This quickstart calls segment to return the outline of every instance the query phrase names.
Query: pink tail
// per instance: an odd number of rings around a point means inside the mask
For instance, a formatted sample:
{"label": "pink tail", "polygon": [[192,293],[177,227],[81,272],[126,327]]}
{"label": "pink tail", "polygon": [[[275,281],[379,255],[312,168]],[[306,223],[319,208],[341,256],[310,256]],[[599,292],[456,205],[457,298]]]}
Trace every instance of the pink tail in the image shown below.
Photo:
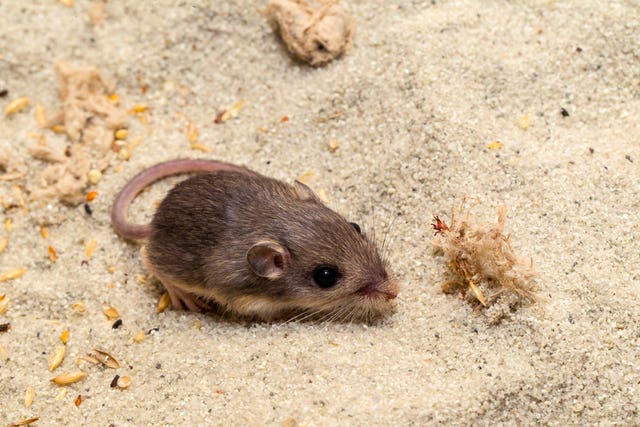
{"label": "pink tail", "polygon": [[127,221],[127,212],[130,204],[140,191],[157,180],[178,174],[198,172],[236,171],[250,175],[255,175],[255,173],[244,167],[239,166],[214,160],[184,159],[178,159],[160,163],[141,172],[128,182],[115,199],[111,213],[112,225],[117,234],[124,238],[134,240],[142,240],[148,238],[150,231],[150,224],[132,224]]}

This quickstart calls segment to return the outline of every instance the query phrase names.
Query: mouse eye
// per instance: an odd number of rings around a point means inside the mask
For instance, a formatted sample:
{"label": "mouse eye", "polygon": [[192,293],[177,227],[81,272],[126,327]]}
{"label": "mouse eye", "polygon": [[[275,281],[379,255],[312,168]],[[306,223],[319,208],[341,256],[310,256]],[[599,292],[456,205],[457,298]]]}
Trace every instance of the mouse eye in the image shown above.
{"label": "mouse eye", "polygon": [[325,265],[321,265],[313,271],[313,279],[318,286],[322,288],[329,288],[334,286],[337,282],[339,275],[338,270],[334,267]]}
{"label": "mouse eye", "polygon": [[359,234],[363,234],[361,233],[361,229],[360,227],[357,223],[353,222],[350,223],[350,224],[358,233]]}

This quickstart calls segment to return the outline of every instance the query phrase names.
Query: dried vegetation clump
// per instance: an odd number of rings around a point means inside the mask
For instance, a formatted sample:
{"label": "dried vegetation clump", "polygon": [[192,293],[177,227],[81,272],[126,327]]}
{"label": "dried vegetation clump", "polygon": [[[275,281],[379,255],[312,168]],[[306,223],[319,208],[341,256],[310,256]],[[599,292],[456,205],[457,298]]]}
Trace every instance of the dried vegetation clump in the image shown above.
{"label": "dried vegetation clump", "polygon": [[532,260],[518,257],[512,248],[509,236],[503,235],[506,218],[506,209],[501,205],[498,209],[498,220],[496,224],[488,223],[474,223],[470,211],[460,207],[457,213],[462,219],[457,219],[455,209],[449,226],[436,215],[433,224],[435,234],[433,243],[437,253],[443,254],[448,264],[447,279],[442,286],[443,292],[451,294],[458,293],[477,310],[484,309],[490,322],[497,323],[522,305],[535,303],[535,274]]}
{"label": "dried vegetation clump", "polygon": [[322,66],[350,50],[353,40],[355,26],[353,18],[346,13],[339,4],[339,0],[319,0],[309,4],[303,0],[270,0],[264,13],[276,27],[288,49],[293,55],[313,66]]}
{"label": "dried vegetation clump", "polygon": [[56,67],[62,83],[60,94],[62,106],[61,110],[45,121],[43,127],[62,130],[68,137],[70,144],[63,148],[50,144],[43,138],[28,148],[32,156],[48,163],[41,173],[37,182],[29,187],[32,199],[58,199],[65,203],[75,205],[83,202],[85,190],[89,184],[89,170],[104,170],[110,164],[107,155],[112,145],[114,130],[128,126],[128,117],[126,111],[110,100],[109,96],[113,91],[113,85],[105,80],[94,66],[74,66],[60,61]]}

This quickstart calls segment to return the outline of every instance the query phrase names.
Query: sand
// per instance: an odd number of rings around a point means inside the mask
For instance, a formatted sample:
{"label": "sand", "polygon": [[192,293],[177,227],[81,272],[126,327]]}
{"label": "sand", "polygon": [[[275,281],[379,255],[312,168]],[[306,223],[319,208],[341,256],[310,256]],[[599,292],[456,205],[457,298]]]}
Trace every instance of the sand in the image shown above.
{"label": "sand", "polygon": [[[344,6],[356,19],[356,35],[351,53],[319,70],[293,61],[258,11],[263,2],[172,2],[108,1],[102,25],[89,23],[90,1],[76,0],[72,8],[52,0],[0,2],[0,88],[10,91],[0,102],[2,111],[11,100],[24,95],[32,100],[30,108],[0,120],[0,149],[29,167],[29,180],[45,165],[29,156],[26,147],[43,132],[51,143],[65,144],[64,136],[38,129],[32,106],[37,100],[50,112],[58,107],[57,59],[94,65],[114,81],[123,106],[148,103],[148,127],[132,116],[129,138],[144,138],[127,162],[114,156],[94,190],[99,192],[89,216],[83,207],[27,202],[27,209],[3,210],[2,220],[12,219],[8,248],[0,255],[0,273],[20,267],[27,270],[23,277],[0,283],[0,292],[11,299],[0,321],[12,327],[0,336],[0,425],[37,415],[39,426],[244,425],[532,425],[640,425],[640,7],[636,1],[415,1],[411,2],[351,1]],[[162,288],[143,276],[138,246],[119,239],[110,228],[109,211],[115,193],[133,174],[158,161],[186,156],[223,159],[290,182],[304,175],[315,190],[325,192],[330,206],[377,235],[389,235],[391,264],[402,287],[395,315],[378,325],[331,323],[259,324],[171,310],[155,313]],[[495,221],[498,205],[507,206],[506,230],[517,253],[533,259],[542,303],[518,310],[496,325],[458,296],[440,292],[446,265],[433,255],[431,217],[436,214],[445,219],[466,195],[482,202],[473,209],[479,220]],[[67,387],[64,397],[50,379],[61,372],[77,370],[76,359],[96,347],[116,355],[122,366],[116,370],[83,364],[87,378]],[[155,203],[175,180],[167,180],[143,195],[133,206],[136,220],[149,220]],[[55,373],[48,372],[47,360],[67,328],[70,332],[65,360]],[[199,130],[198,141],[212,149],[211,154],[191,149],[185,129],[190,120]],[[246,104],[237,117],[216,125],[215,116],[242,98]],[[116,307],[124,324],[116,330],[102,312],[104,306]],[[124,390],[109,387],[115,374],[132,376],[132,385]],[[11,195],[15,184],[25,189],[25,179],[0,183],[0,194]],[[39,233],[42,217],[57,218],[45,240]],[[26,387],[36,389],[32,406],[23,407]],[[96,239],[95,251],[87,264],[86,243]],[[57,262],[49,261],[48,245],[57,250]],[[87,312],[78,315],[71,307],[83,302]],[[326,144],[334,139],[340,147],[332,153]],[[138,331],[145,331],[144,341],[133,342]],[[498,140],[503,148],[487,148]]]}

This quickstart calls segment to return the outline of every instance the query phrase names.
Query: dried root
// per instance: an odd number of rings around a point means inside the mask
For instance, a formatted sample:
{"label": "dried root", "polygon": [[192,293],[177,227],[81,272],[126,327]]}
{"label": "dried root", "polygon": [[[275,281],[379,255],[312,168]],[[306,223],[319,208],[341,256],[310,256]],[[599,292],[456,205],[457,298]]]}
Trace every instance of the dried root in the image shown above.
{"label": "dried root", "polygon": [[[498,224],[474,224],[470,219],[470,211],[466,212],[463,220],[457,220],[454,213],[449,226],[436,215],[432,225],[435,231],[434,247],[443,254],[448,262],[448,280],[441,286],[444,293],[459,293],[466,300],[475,305],[476,310],[486,308],[491,320],[496,323],[523,304],[536,302],[534,273],[532,260],[524,260],[515,255],[508,236],[503,235],[506,218],[506,209],[501,205],[498,209]],[[459,208],[458,213],[463,215],[463,209]]]}
{"label": "dried root", "polygon": [[303,0],[270,0],[264,13],[275,25],[288,49],[295,56],[313,66],[322,66],[350,50],[353,39],[355,27],[353,18],[345,13],[339,4],[339,0],[318,0],[317,5],[311,6]]}

